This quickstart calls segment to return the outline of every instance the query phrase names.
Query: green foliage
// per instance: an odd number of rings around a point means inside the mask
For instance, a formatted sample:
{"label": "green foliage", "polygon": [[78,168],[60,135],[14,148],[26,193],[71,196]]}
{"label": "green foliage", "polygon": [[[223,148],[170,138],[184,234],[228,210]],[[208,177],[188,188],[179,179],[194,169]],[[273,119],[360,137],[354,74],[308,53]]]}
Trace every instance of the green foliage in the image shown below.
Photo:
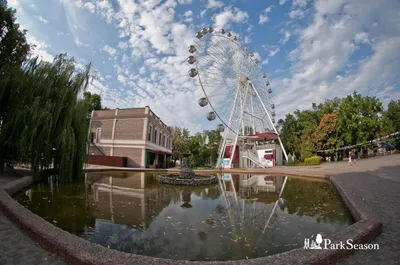
{"label": "green foliage", "polygon": [[300,158],[303,159],[304,159],[313,155],[315,150],[315,147],[311,136],[313,131],[312,129],[304,129],[300,139],[301,140],[300,145]]}
{"label": "green foliage", "polygon": [[20,30],[19,25],[15,22],[16,20],[15,11],[10,8],[6,9],[4,5],[0,5],[0,36],[2,36],[0,39],[0,78],[2,77],[8,67],[19,66],[24,62],[27,57],[29,53],[30,48],[29,44],[27,44],[25,36],[26,34],[26,30]]}
{"label": "green foliage", "polygon": [[[391,101],[388,105],[388,109],[384,116],[384,118],[386,118],[386,125],[387,127],[390,120],[391,122],[393,127],[392,130],[395,131],[399,131],[400,129],[400,101]],[[385,129],[391,129],[389,128],[391,127],[387,128]]]}
{"label": "green foliage", "polygon": [[340,131],[340,137],[344,144],[355,144],[371,140],[379,136],[380,128],[380,123],[381,121],[379,117],[383,110],[382,103],[377,98],[368,96],[363,98],[359,93],[355,92],[343,99],[340,105],[338,112]]}
{"label": "green foliage", "polygon": [[176,127],[174,127],[172,131],[173,156],[175,160],[182,158],[181,153],[191,153],[192,155],[190,159],[192,167],[202,167],[212,165],[216,163],[218,152],[219,144],[222,138],[221,134],[215,130],[206,130],[201,133],[197,133],[192,136],[189,135],[189,131],[187,129]]}
{"label": "green foliage", "polygon": [[312,136],[312,138],[316,147],[318,150],[325,149],[334,149],[339,147],[343,143],[339,137],[339,119],[335,113],[331,113],[329,114],[325,114],[321,120],[318,126]]}
{"label": "green foliage", "polygon": [[3,85],[0,85],[0,121],[6,121],[9,107],[10,94],[13,89],[12,87],[6,87],[4,84],[9,77],[7,73],[14,71],[18,71],[21,65],[27,57],[29,53],[30,47],[25,38],[26,30],[19,30],[19,25],[15,21],[15,12],[11,9],[6,9],[4,5],[0,5],[0,36],[2,36],[0,39],[0,81]]}
{"label": "green foliage", "polygon": [[[0,87],[9,90],[10,97],[7,103],[8,114],[1,127],[0,138],[0,147],[4,150],[0,153],[5,156],[17,157],[19,161],[30,163],[33,170],[35,181],[41,181],[41,172],[53,167],[59,172],[59,181],[71,181],[81,175],[86,152],[86,147],[88,127],[87,114],[87,104],[82,100],[78,100],[78,95],[84,91],[93,76],[90,64],[82,71],[76,69],[74,60],[64,55],[59,55],[50,63],[33,59],[26,62],[21,69],[16,69],[7,73],[6,78],[0,80]],[[5,158],[0,156],[0,160]]]}
{"label": "green foliage", "polygon": [[400,103],[392,101],[389,105],[388,111],[384,112],[382,104],[377,98],[368,96],[364,97],[356,92],[342,99],[336,98],[332,100],[327,100],[323,103],[318,105],[315,103],[312,104],[312,109],[303,111],[297,110],[292,114],[287,114],[284,120],[278,120],[278,126],[283,143],[287,151],[303,159],[314,154],[316,150],[335,149],[342,146],[362,143],[399,129],[400,115]]}
{"label": "green foliage", "polygon": [[189,133],[188,129],[175,126],[175,127],[172,128],[172,134],[171,132],[172,140],[172,155],[175,161],[182,158],[182,153],[186,153],[189,152],[188,145],[187,147],[187,142],[189,138]]}
{"label": "green foliage", "polygon": [[303,165],[311,166],[316,165],[318,165],[322,163],[322,157],[318,156],[310,156],[312,157],[308,157],[304,159]]}
{"label": "green foliage", "polygon": [[288,156],[288,160],[287,165],[290,166],[295,164],[296,162],[295,156],[289,153]]}
{"label": "green foliage", "polygon": [[92,94],[91,92],[85,91],[83,94],[84,101],[87,105],[88,110],[88,114],[89,114],[94,110],[100,110],[102,109],[101,100],[101,96],[98,94]]}

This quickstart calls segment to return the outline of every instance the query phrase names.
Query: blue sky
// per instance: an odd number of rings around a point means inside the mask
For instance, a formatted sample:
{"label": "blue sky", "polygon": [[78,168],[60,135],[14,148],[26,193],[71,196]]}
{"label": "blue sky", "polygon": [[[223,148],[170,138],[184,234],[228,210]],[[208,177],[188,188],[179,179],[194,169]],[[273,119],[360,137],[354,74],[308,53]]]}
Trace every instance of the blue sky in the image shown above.
{"label": "blue sky", "polygon": [[205,111],[197,106],[197,100],[203,94],[186,72],[191,68],[185,61],[188,55],[187,48],[194,41],[196,32],[205,26],[228,29],[238,35],[240,41],[247,44],[253,52],[257,52],[263,72],[267,72],[274,92],[273,96],[278,120],[294,110],[310,108],[313,101],[319,103],[329,98],[345,96],[355,90],[365,95],[378,96],[386,105],[390,99],[400,99],[400,2],[396,0],[236,0],[229,1],[215,0],[149,0],[145,1],[131,0],[9,0],[8,5],[16,9],[19,24],[28,30],[28,41],[36,45],[34,54],[41,56],[43,60],[52,60],[54,55],[65,52],[74,57],[79,64],[83,65],[91,62],[99,76],[89,89],[103,96],[103,104],[111,108],[139,107],[149,105],[166,124],[188,127],[192,132],[215,128],[205,118]]}

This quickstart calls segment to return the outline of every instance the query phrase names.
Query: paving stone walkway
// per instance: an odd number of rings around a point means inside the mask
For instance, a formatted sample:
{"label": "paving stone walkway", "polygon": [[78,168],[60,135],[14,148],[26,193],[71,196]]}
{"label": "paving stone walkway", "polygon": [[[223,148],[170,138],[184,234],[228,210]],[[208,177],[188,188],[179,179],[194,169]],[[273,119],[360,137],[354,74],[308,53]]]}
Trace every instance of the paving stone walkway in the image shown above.
{"label": "paving stone walkway", "polygon": [[[0,265],[64,265],[66,263],[58,259],[55,255],[48,252],[41,247],[27,236],[6,217],[0,209]],[[0,175],[0,186],[19,177],[20,176],[8,176]]]}
{"label": "paving stone walkway", "polygon": [[286,171],[308,173],[322,173],[331,175],[339,181],[342,186],[347,186],[363,199],[366,203],[382,221],[383,225],[383,231],[376,239],[371,242],[379,244],[380,248],[379,250],[358,251],[339,264],[346,265],[352,264],[357,265],[400,265],[400,154],[390,155],[359,160],[355,166],[349,166],[347,162],[329,163],[314,167],[282,167],[278,169]]}
{"label": "paving stone walkway", "polygon": [[362,172],[344,173],[333,176],[344,185],[348,186],[360,196],[365,199],[366,204],[370,207],[381,220],[383,224],[383,232],[371,243],[376,243],[380,246],[379,250],[358,251],[341,264],[357,264],[355,265],[374,264],[391,265],[400,264],[400,166],[395,166],[391,167],[383,167],[377,170],[369,172]]}

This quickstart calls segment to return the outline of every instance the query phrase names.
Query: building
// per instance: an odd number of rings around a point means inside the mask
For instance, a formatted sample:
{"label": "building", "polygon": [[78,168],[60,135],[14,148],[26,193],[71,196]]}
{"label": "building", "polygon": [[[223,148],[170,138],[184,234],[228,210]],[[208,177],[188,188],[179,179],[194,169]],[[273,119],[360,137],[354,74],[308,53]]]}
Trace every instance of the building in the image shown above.
{"label": "building", "polygon": [[244,168],[261,167],[265,168],[279,166],[284,164],[282,147],[279,142],[279,135],[273,132],[265,132],[249,135],[239,135],[233,156],[232,153],[232,144],[233,140],[228,139],[223,159],[219,162],[222,167],[229,167],[230,160],[232,157],[232,162],[230,166],[233,168]]}
{"label": "building", "polygon": [[[151,181],[151,177],[146,176],[144,172],[120,172],[110,175],[106,172],[97,172],[95,173],[85,173],[85,184],[89,193],[88,199],[91,213],[96,219],[108,220],[114,223],[131,226],[144,230],[148,229],[153,221],[162,211],[165,208],[179,199],[182,191],[165,185],[159,186],[155,183]],[[101,226],[96,228],[101,230]]]}
{"label": "building", "polygon": [[91,115],[90,127],[91,139],[88,155],[97,156],[126,157],[126,163],[128,167],[141,167],[139,168],[152,167],[163,168],[168,166],[171,160],[172,150],[172,144],[171,129],[161,121],[162,120],[147,106],[143,108],[104,110],[93,111]]}

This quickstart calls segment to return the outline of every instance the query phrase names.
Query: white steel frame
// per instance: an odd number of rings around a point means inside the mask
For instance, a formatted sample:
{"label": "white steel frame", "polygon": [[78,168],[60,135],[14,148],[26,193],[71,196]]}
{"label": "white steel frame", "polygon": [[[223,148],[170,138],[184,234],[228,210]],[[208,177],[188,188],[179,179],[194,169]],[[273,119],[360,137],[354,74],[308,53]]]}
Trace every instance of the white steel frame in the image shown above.
{"label": "white steel frame", "polygon": [[[232,133],[235,135],[232,145],[231,150],[231,154],[229,164],[229,168],[233,167],[232,166],[232,162],[234,154],[236,150],[236,146],[239,134],[239,132],[232,132],[230,129],[232,122],[233,115],[236,110],[236,107],[238,99],[238,95],[241,89],[239,85],[236,90],[236,93],[230,116],[228,123],[229,124],[225,132],[225,136],[223,140],[222,144],[219,149],[219,154],[216,167],[219,168],[220,162],[224,155],[226,150],[227,144],[227,140],[228,136]],[[238,128],[242,127],[243,121],[242,121],[247,98],[247,96],[250,92],[249,87],[252,89],[260,102],[269,120],[272,127],[278,138],[279,143],[281,147],[286,160],[288,162],[288,157],[285,149],[282,142],[279,134],[265,105],[259,94],[250,80],[247,84],[243,101],[240,96],[240,108],[241,106],[239,124]],[[251,108],[253,112],[253,101],[251,97]],[[253,118],[253,124],[254,122],[254,116]]]}

